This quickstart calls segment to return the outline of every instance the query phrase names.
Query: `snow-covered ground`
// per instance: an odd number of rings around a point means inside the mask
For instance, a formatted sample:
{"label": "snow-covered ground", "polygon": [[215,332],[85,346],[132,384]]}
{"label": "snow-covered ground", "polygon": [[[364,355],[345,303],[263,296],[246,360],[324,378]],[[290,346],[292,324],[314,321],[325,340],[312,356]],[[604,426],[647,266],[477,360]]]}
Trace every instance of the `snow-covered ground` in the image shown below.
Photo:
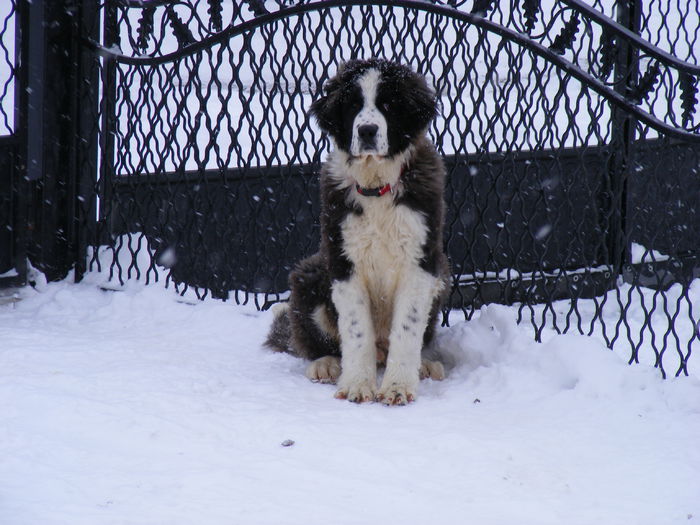
{"label": "snow-covered ground", "polygon": [[333,399],[334,387],[310,383],[303,375],[305,362],[261,347],[272,314],[215,300],[185,301],[171,290],[131,283],[120,291],[103,291],[89,277],[84,284],[61,282],[22,290],[17,301],[0,306],[0,521],[3,525],[98,524],[346,524],[358,523],[591,524],[683,524],[700,522],[700,380],[695,376],[664,380],[647,365],[631,366],[592,337],[544,332],[544,344],[533,343],[531,327],[515,324],[516,309],[491,305],[471,319],[440,330],[439,347],[452,367],[445,382],[422,382],[417,401],[409,406],[388,408],[378,404],[358,405]]}
{"label": "snow-covered ground", "polygon": [[[215,300],[190,301],[161,286],[129,283],[118,291],[105,291],[103,276],[90,274],[82,284],[41,282],[20,292],[16,300],[0,299],[0,525],[291,524],[413,523],[498,525],[605,524],[661,525],[700,522],[700,384],[695,357],[689,360],[691,376],[662,380],[653,368],[648,336],[640,344],[641,365],[627,366],[630,351],[622,339],[611,353],[597,336],[561,335],[545,329],[542,344],[535,343],[530,325],[516,323],[517,309],[491,305],[471,319],[440,330],[438,345],[450,370],[444,382],[422,382],[418,400],[408,407],[360,406],[333,399],[333,386],[312,384],[303,375],[305,363],[290,356],[271,353],[261,346],[272,314]],[[655,322],[670,322],[653,293],[627,287],[623,293],[625,312],[636,331],[652,312]],[[700,282],[695,282],[690,295],[663,302],[688,342],[695,332],[689,308],[700,308]],[[215,116],[241,101],[237,84],[223,74],[224,102],[215,97],[191,104]],[[297,125],[310,98],[303,88],[300,96],[279,105],[292,110],[289,123]],[[8,60],[0,59],[0,89],[10,79]],[[189,134],[188,121],[172,124],[181,143]],[[256,128],[258,120],[240,121],[243,108],[233,108],[234,123]],[[592,118],[608,118],[606,108],[577,122],[584,130]],[[578,307],[593,318],[600,305],[590,301]],[[245,111],[258,116],[263,98],[254,98]],[[0,107],[11,116],[11,89]],[[138,81],[131,91],[121,93],[138,101]],[[262,70],[272,78],[279,72],[270,64]],[[653,254],[636,250],[640,263]],[[257,33],[253,46],[265,43]],[[131,117],[120,114],[120,127]],[[11,130],[0,122],[0,135]],[[470,115],[469,101],[461,113]]]}

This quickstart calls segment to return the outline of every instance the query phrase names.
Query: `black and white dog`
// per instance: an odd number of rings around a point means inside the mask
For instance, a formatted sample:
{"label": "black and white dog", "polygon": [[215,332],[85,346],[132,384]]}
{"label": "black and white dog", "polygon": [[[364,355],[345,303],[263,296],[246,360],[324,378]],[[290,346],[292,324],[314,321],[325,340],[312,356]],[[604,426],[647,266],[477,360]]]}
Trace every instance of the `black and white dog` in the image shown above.
{"label": "black and white dog", "polygon": [[[322,130],[331,137],[334,147],[321,172],[321,241],[318,253],[300,262],[290,276],[291,294],[288,307],[278,310],[266,344],[273,349],[287,351],[311,360],[306,376],[315,381],[337,383],[336,397],[356,402],[378,400],[386,404],[402,405],[414,400],[420,377],[443,378],[444,371],[440,363],[421,359],[421,351],[432,341],[439,307],[448,290],[449,267],[443,249],[444,202],[443,195],[445,172],[442,160],[426,136],[426,130],[437,111],[436,99],[423,78],[404,65],[378,59],[350,61],[340,66],[336,75],[325,84],[323,96],[312,104],[311,110]],[[387,365],[381,385],[377,391],[377,363]]]}

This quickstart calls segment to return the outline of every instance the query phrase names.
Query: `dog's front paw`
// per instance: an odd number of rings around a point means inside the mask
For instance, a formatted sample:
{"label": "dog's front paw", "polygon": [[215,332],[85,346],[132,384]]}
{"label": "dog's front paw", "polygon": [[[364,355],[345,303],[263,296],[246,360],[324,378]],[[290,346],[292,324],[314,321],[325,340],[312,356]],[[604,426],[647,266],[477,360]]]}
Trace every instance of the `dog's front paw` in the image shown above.
{"label": "dog's front paw", "polygon": [[375,400],[375,387],[368,381],[359,381],[345,385],[341,385],[335,393],[335,397],[338,399],[346,399],[351,402],[360,403],[369,402]]}
{"label": "dog's front paw", "polygon": [[329,383],[334,384],[336,383],[341,372],[341,363],[340,358],[333,356],[324,356],[310,363],[306,370],[306,375],[312,382]]}
{"label": "dog's front paw", "polygon": [[386,405],[405,405],[415,400],[415,389],[408,386],[408,385],[397,383],[393,383],[382,387],[376,397],[376,400]]}

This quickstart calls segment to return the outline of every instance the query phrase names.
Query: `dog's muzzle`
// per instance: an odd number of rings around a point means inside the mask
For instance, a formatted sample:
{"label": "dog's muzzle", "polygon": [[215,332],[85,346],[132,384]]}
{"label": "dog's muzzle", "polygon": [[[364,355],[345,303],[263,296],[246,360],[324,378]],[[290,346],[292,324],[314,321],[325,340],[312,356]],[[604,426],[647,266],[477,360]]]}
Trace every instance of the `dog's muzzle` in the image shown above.
{"label": "dog's muzzle", "polygon": [[358,135],[360,146],[361,151],[371,150],[377,150],[376,139],[378,130],[378,126],[373,124],[368,124],[359,126],[358,131]]}
{"label": "dog's muzzle", "polygon": [[350,150],[350,153],[355,156],[370,155],[376,155],[383,156],[388,154],[389,147],[388,142],[388,124],[384,116],[375,107],[371,106],[360,111],[353,122],[353,131]]}

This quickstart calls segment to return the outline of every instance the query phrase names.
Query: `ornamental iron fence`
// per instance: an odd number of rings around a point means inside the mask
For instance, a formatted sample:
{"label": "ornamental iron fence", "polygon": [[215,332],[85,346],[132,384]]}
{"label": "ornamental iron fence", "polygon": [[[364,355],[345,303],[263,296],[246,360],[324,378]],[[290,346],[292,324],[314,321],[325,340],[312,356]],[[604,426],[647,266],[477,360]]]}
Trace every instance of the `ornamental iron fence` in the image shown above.
{"label": "ornamental iron fence", "polygon": [[[698,346],[698,305],[694,305],[689,291],[700,274],[700,120],[698,104],[700,9],[682,0],[339,1],[107,0],[100,4],[75,0],[58,4],[12,0],[0,37],[10,80],[0,79],[0,125],[9,128],[10,150],[0,142],[0,166],[9,165],[0,194],[11,206],[1,246],[11,246],[2,262],[26,280],[25,258],[55,279],[74,266],[77,279],[90,270],[108,271],[113,281],[165,279],[180,291],[255,302],[261,309],[286,298],[288,273],[296,261],[316,250],[319,232],[317,172],[331,144],[308,117],[308,106],[340,62],[353,58],[380,57],[405,63],[425,75],[438,94],[442,112],[428,131],[448,166],[446,247],[453,269],[453,287],[444,323],[461,311],[467,319],[485,303],[519,304],[520,321],[530,322],[538,339],[545,326],[602,336],[609,346],[631,348],[630,361],[651,361],[663,374],[686,375],[691,351]],[[22,31],[7,32],[14,19]]]}

